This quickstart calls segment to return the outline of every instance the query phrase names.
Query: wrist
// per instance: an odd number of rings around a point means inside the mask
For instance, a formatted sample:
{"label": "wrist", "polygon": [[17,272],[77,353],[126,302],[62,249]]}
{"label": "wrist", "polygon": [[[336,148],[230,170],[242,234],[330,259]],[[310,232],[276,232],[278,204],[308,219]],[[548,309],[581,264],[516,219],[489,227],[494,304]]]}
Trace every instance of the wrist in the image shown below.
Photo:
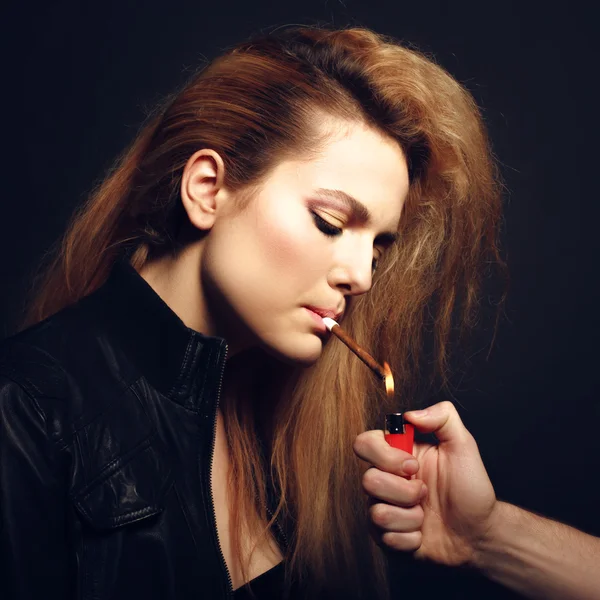
{"label": "wrist", "polygon": [[506,532],[511,523],[514,519],[513,511],[514,507],[506,502],[496,501],[481,535],[478,537],[473,546],[473,553],[471,562],[471,566],[480,571],[486,571],[497,557],[497,548],[501,541],[502,534]]}

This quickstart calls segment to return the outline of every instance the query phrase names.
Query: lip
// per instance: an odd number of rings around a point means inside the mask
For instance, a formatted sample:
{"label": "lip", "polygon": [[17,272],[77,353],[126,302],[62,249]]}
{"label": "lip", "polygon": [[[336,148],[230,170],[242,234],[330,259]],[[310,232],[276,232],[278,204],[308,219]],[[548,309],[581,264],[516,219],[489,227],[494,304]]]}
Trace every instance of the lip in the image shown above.
{"label": "lip", "polygon": [[328,317],[337,320],[342,313],[334,310],[327,309],[318,307],[308,306],[304,307],[313,318],[314,321],[321,331],[327,331],[327,327],[325,325],[323,321],[323,317]]}
{"label": "lip", "polygon": [[304,307],[322,317],[328,317],[337,320],[341,316],[342,312],[337,312],[334,310],[318,307],[308,305]]}
{"label": "lip", "polygon": [[326,332],[327,328],[320,315],[308,307],[304,307],[308,314],[312,317],[314,324],[318,330],[318,331],[322,332]]}

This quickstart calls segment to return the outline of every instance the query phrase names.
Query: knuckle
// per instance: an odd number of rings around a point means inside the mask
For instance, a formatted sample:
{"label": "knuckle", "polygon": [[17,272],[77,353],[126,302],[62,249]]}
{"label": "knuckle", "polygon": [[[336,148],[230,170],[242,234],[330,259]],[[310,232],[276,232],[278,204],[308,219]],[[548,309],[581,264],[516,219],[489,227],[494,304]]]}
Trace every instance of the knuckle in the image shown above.
{"label": "knuckle", "polygon": [[357,454],[361,455],[363,446],[363,439],[364,433],[360,433],[355,439],[353,445],[353,449]]}
{"label": "knuckle", "polygon": [[408,534],[409,538],[410,550],[412,551],[417,550],[421,546],[422,542],[422,531],[415,531]]}
{"label": "knuckle", "polygon": [[375,431],[367,431],[359,434],[355,439],[353,444],[353,448],[356,453],[360,455],[364,454],[369,447],[373,439]]}
{"label": "knuckle", "polygon": [[400,549],[400,535],[392,532],[384,532],[381,537],[382,542],[387,546],[394,549]]}
{"label": "knuckle", "polygon": [[455,407],[453,403],[447,400],[440,402],[440,406],[444,409],[445,412],[452,412],[456,413],[457,412]]}
{"label": "knuckle", "polygon": [[412,499],[411,501],[413,506],[420,506],[421,495],[423,488],[423,483],[417,480],[415,480],[417,484],[413,486],[412,495]]}
{"label": "knuckle", "polygon": [[369,510],[371,521],[376,525],[383,528],[389,524],[389,507],[382,503],[378,503],[371,506]]}
{"label": "knuckle", "polygon": [[413,511],[413,516],[416,528],[419,529],[421,528],[424,522],[424,511],[421,505],[417,505],[412,509]]}
{"label": "knuckle", "polygon": [[362,477],[362,485],[364,489],[368,492],[372,494],[376,491],[380,484],[380,478],[379,473],[377,469],[372,467],[365,471]]}

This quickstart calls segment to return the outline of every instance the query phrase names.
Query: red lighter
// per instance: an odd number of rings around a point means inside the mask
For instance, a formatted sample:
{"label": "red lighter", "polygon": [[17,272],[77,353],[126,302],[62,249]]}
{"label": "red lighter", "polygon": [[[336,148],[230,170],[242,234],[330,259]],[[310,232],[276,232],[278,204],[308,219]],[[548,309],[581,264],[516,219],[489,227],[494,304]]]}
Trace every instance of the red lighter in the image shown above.
{"label": "red lighter", "polygon": [[411,454],[413,453],[414,431],[414,426],[404,420],[403,413],[391,413],[385,415],[385,432],[384,430],[385,439],[391,446],[405,451]]}

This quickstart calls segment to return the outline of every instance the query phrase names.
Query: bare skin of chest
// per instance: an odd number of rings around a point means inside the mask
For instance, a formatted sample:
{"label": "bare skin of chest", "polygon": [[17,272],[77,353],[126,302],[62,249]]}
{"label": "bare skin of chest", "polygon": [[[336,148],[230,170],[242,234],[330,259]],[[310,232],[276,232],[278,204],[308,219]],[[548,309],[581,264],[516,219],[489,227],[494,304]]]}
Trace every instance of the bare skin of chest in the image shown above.
{"label": "bare skin of chest", "polygon": [[[217,417],[217,427],[215,448],[213,460],[211,484],[220,545],[231,577],[234,590],[280,563],[283,557],[280,549],[272,536],[268,543],[264,543],[253,553],[247,580],[243,578],[239,567],[233,559],[233,555],[231,542],[229,494],[227,492],[227,476],[229,468],[229,455],[225,435],[222,416],[219,410]],[[255,540],[243,540],[243,546],[249,549],[253,547]]]}

